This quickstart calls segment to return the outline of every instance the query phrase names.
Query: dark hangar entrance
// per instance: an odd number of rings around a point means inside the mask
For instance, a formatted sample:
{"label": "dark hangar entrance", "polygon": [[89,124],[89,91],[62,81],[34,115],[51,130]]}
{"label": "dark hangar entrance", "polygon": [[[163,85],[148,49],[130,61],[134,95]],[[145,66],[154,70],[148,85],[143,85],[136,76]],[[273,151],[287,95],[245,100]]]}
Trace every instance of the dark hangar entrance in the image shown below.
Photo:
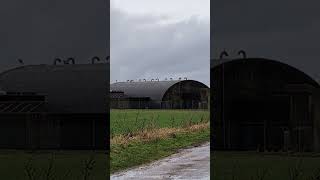
{"label": "dark hangar entrance", "polygon": [[319,150],[319,124],[317,119],[314,114],[319,104],[318,92],[319,86],[317,82],[301,71],[286,64],[271,60],[254,58],[248,59],[237,59],[216,65],[211,70],[212,102],[213,132],[215,136],[214,148],[219,149],[242,150],[279,151],[285,150],[302,151],[314,151]]}
{"label": "dark hangar entrance", "polygon": [[176,109],[207,109],[208,107],[208,100],[209,94],[208,90],[209,88],[204,84],[197,81],[187,80],[183,81],[181,81],[173,85],[167,90],[162,98],[162,106],[171,107],[169,108]]}

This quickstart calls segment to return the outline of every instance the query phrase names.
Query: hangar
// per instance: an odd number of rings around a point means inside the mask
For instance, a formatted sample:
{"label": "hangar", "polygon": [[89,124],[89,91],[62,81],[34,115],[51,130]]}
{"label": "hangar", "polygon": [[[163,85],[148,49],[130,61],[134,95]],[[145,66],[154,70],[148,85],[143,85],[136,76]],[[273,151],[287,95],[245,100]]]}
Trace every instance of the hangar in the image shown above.
{"label": "hangar", "polygon": [[109,86],[108,79],[109,75],[107,62],[97,64],[75,64],[53,65],[28,65],[15,68],[0,73],[0,85],[1,89],[0,100],[0,117],[1,121],[0,132],[0,148],[13,149],[99,149],[103,150],[107,148],[108,144],[108,119],[109,119],[107,98]]}
{"label": "hangar", "polygon": [[312,76],[288,64],[283,63],[277,60],[258,58],[248,58],[244,57],[239,59],[211,59],[211,95],[212,100],[211,113],[213,121],[213,132],[215,136],[214,145],[214,149],[233,150],[285,151],[313,151],[320,152],[320,90],[319,82]]}
{"label": "hangar", "polygon": [[[117,82],[110,85],[111,101],[111,108],[121,108],[117,105],[121,102],[127,105],[124,105],[125,108],[138,109],[144,108],[159,109],[195,109],[208,108],[208,104],[209,90],[208,86],[200,82],[193,80],[169,80],[167,81],[141,81],[135,82],[131,81],[127,82]],[[123,94],[123,95],[119,97],[119,94]]]}

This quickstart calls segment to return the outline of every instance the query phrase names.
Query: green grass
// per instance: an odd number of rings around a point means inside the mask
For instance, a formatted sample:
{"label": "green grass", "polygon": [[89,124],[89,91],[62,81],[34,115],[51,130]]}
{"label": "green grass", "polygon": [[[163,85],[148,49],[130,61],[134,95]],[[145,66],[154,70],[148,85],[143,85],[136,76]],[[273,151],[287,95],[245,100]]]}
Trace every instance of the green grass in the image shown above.
{"label": "green grass", "polygon": [[[85,179],[86,174],[88,174],[86,180],[105,179],[108,177],[107,166],[108,165],[107,156],[104,152],[94,152],[94,153],[87,151],[67,151],[47,152],[43,152],[31,153],[23,151],[15,151],[11,150],[6,151],[2,150],[0,153],[0,175],[1,179],[12,180],[63,180],[61,179],[70,180],[76,180]],[[28,173],[32,175],[28,178]],[[89,167],[85,168],[86,165],[90,165]],[[90,166],[93,168],[90,171]],[[91,159],[93,161],[88,161]],[[52,167],[50,171],[50,166]]]}
{"label": "green grass", "polygon": [[225,152],[217,151],[219,152],[214,152],[213,157],[211,153],[211,162],[213,166],[211,174],[214,179],[229,180],[249,180],[254,179],[267,180],[274,180],[278,179],[285,180],[316,180],[320,179],[320,156],[315,157],[310,154],[300,154],[300,156],[296,156],[284,154],[265,154],[253,152]]}
{"label": "green grass", "polygon": [[[159,139],[147,141],[130,142],[129,144],[123,145],[115,144],[117,145],[111,145],[111,173],[131,167],[151,162],[175,153],[179,149],[205,142],[210,140],[210,129],[208,128],[203,130],[190,133],[177,133],[172,137],[168,137],[164,139]],[[199,110],[111,110],[111,134],[112,136],[132,134],[147,129],[172,128],[178,128],[190,124],[195,124],[209,121],[210,117],[209,111]]]}
{"label": "green grass", "polygon": [[178,149],[184,148],[193,145],[200,144],[204,142],[209,141],[210,135],[210,131],[211,130],[207,129],[199,132],[183,134],[179,134],[175,137],[165,139],[157,140],[145,143],[141,142],[135,143],[130,144],[127,146],[116,145],[111,147],[111,173],[131,167],[151,162],[158,159],[168,156],[177,152]]}
{"label": "green grass", "polygon": [[185,123],[189,121],[198,122],[206,120],[210,118],[210,112],[206,110],[148,110],[111,110],[110,116],[111,124],[111,135],[125,134],[131,132],[139,131],[144,128],[151,124],[157,128],[172,127],[181,127]]}
{"label": "green grass", "polygon": [[[11,180],[84,180],[107,179],[108,175],[108,166],[107,155],[103,152],[95,152],[92,171],[89,166],[86,171],[85,165],[93,154],[89,151],[55,151],[51,152],[41,151],[31,153],[21,150],[0,150],[0,179]],[[189,134],[177,134],[177,136],[163,140],[147,142],[137,142],[130,144],[125,148],[124,146],[112,146],[112,150],[111,154],[112,158],[111,162],[112,164],[111,168],[112,172],[126,168],[146,163],[172,154],[179,149],[195,144],[201,143],[209,140],[209,128],[206,131]],[[149,128],[152,123],[152,128],[173,127],[179,127],[188,122],[198,122],[208,120],[209,116],[209,111],[196,111],[164,110],[111,110],[111,127],[113,135],[125,134],[129,132],[135,132],[145,128]],[[26,176],[28,172],[32,174],[34,178]],[[86,173],[90,173],[87,179],[84,177]]]}

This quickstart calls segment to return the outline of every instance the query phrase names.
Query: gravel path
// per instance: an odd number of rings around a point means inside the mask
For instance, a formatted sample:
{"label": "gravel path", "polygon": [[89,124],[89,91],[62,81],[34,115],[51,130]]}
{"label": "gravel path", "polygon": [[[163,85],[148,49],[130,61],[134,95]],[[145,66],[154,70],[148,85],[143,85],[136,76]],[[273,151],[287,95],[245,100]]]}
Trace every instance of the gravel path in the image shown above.
{"label": "gravel path", "polygon": [[171,180],[180,179],[189,180],[194,179],[201,180],[210,179],[210,144],[208,143],[200,146],[182,150],[178,153],[171,156],[147,165],[129,170],[115,174],[111,176],[111,180],[122,180],[126,179],[137,180],[155,180],[164,179]]}

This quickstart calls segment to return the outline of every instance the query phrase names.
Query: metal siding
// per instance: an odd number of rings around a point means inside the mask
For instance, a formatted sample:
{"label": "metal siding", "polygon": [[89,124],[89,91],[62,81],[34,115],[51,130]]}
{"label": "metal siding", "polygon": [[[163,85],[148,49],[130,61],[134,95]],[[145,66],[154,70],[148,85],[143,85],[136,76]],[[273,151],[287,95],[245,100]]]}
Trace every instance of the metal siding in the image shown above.
{"label": "metal siding", "polygon": [[246,61],[253,62],[264,61],[262,62],[276,63],[281,65],[288,66],[301,72],[308,76],[314,81],[318,83],[318,85],[320,85],[320,81],[315,74],[309,73],[311,72],[304,71],[292,65],[288,64],[285,63],[280,61],[268,59],[262,58],[248,58],[244,59],[211,59],[210,68],[212,69],[218,66],[223,64],[227,64],[231,62],[241,61],[245,62]]}
{"label": "metal siding", "polygon": [[51,113],[103,113],[107,112],[108,105],[107,101],[107,97],[109,85],[109,69],[108,64],[71,64],[69,65],[36,65],[24,66],[7,71],[0,74],[0,84],[3,90],[8,92],[12,91],[19,92],[34,92],[46,94],[48,98],[48,111]]}
{"label": "metal siding", "polygon": [[0,135],[0,149],[74,149],[83,150],[87,149],[98,150],[107,150],[109,145],[108,130],[108,123],[109,113],[93,114],[57,114],[35,113],[8,113],[6,114],[0,114],[1,118]]}
{"label": "metal siding", "polygon": [[150,97],[152,101],[162,101],[163,97],[168,90],[174,85],[178,83],[182,83],[190,81],[196,82],[198,81],[189,80],[185,80],[177,81],[179,80],[176,80],[172,81],[156,81],[136,82],[124,82],[112,83],[110,87],[111,91],[120,91],[124,92],[124,94],[130,97]]}

